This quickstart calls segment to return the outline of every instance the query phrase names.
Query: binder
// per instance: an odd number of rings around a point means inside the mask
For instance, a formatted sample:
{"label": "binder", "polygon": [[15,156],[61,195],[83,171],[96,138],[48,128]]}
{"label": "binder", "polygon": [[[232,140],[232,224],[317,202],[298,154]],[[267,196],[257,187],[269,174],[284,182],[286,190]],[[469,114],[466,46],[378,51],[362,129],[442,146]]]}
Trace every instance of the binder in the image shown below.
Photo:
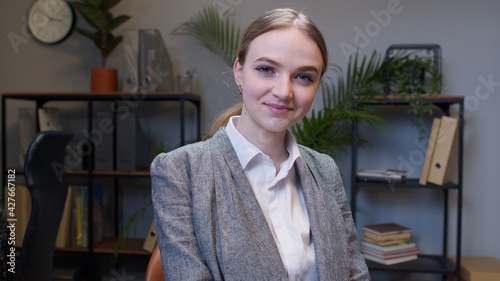
{"label": "binder", "polygon": [[151,253],[153,252],[157,244],[157,240],[156,229],[154,220],[153,219],[147,235],[145,239],[145,241],[143,245],[143,250],[147,251]]}
{"label": "binder", "polygon": [[46,107],[44,108],[39,108],[38,110],[38,114],[40,131],[63,131],[62,126],[62,124],[59,111],[57,108],[50,108]]}
{"label": "binder", "polygon": [[429,169],[428,182],[438,185],[442,185],[451,180],[451,176],[454,172],[450,170],[451,158],[456,157],[451,154],[457,150],[453,147],[457,145],[456,137],[457,139],[458,119],[453,117],[443,116],[441,120],[441,124],[439,128],[431,164]]}
{"label": "binder", "polygon": [[169,91],[174,90],[174,84],[173,65],[161,34],[156,28],[147,28],[145,29],[135,29],[125,31],[123,36],[124,56],[124,70],[122,86],[122,91],[127,92],[141,92],[164,91]]}
{"label": "binder", "polygon": [[[102,139],[97,139],[94,143],[94,169],[104,171],[110,171],[114,170],[114,156],[113,154],[114,130],[110,132],[101,131]],[[113,122],[113,116],[112,112],[97,112],[95,118],[95,123],[94,128],[101,128],[100,124],[104,122]]]}
{"label": "binder", "polygon": [[124,57],[123,62],[123,69],[122,92],[139,92],[138,62],[139,44],[139,34],[137,30],[126,30],[123,34],[123,53]]}
{"label": "binder", "polygon": [[422,185],[426,185],[427,183],[430,170],[430,166],[433,158],[436,144],[436,141],[440,127],[441,123],[441,119],[439,118],[434,118],[432,126],[428,144],[425,158],[420,178],[419,183]]}
{"label": "binder", "polygon": [[147,169],[150,163],[148,143],[140,125],[139,121],[134,112],[128,112],[117,116],[116,121],[116,170],[121,171],[135,171],[141,169]]}
{"label": "binder", "polygon": [[32,116],[32,110],[28,108],[19,108],[18,114],[19,122],[19,130],[20,148],[20,152],[19,157],[20,167],[23,167],[27,149],[32,139],[36,133],[36,125],[35,120]]}
{"label": "binder", "polygon": [[140,87],[141,91],[145,92],[156,91],[167,91],[174,90],[174,85],[173,66],[168,52],[160,32],[156,28],[139,29],[139,69],[138,71]]}

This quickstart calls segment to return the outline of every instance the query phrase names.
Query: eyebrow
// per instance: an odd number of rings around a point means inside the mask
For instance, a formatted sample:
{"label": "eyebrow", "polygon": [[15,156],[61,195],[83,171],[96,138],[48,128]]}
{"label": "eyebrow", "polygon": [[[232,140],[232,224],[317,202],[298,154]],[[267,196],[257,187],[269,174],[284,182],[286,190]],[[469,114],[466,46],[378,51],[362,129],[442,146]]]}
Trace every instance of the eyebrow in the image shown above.
{"label": "eyebrow", "polygon": [[[266,57],[261,57],[254,61],[257,62],[266,62],[278,67],[282,66],[281,64],[270,58]],[[319,70],[315,67],[311,65],[312,66],[305,65],[307,66],[302,66],[298,68],[298,70],[303,71],[312,71],[318,73],[319,73]]]}

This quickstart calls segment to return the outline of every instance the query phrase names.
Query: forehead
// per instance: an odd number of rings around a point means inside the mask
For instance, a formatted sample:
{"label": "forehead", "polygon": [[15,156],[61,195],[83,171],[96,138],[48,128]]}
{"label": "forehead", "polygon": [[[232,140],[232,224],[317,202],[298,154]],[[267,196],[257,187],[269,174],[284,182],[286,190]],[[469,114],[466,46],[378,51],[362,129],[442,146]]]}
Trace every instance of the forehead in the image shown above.
{"label": "forehead", "polygon": [[273,59],[285,62],[290,62],[293,58],[293,62],[311,64],[320,68],[322,67],[323,61],[320,49],[314,40],[309,37],[305,32],[294,27],[289,28],[276,29],[265,33],[258,36],[250,43],[246,61],[251,62],[262,57],[269,57]]}

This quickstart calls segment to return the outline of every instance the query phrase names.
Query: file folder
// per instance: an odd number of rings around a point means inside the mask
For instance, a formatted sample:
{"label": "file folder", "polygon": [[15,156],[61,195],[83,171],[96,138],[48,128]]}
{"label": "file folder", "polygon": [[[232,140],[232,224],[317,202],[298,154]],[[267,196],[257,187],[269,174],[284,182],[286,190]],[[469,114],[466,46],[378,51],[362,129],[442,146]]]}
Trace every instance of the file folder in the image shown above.
{"label": "file folder", "polygon": [[154,220],[153,220],[150,227],[144,243],[143,246],[143,250],[147,251],[151,253],[152,253],[157,244],[157,238],[155,224]]}
{"label": "file folder", "polygon": [[116,118],[116,171],[135,171],[148,168],[151,160],[149,156],[149,146],[138,119],[135,112],[129,112],[125,114],[118,114]]}
{"label": "file folder", "polygon": [[94,158],[94,169],[104,171],[110,171],[114,170],[114,152],[113,148],[114,138],[114,130],[109,131],[100,129],[102,124],[109,124],[109,122],[113,123],[113,112],[97,112],[95,117],[95,121],[94,128],[100,132],[99,136],[94,141],[94,149],[95,153]]}
{"label": "file folder", "polygon": [[453,117],[443,116],[441,120],[441,123],[436,140],[434,152],[429,170],[428,182],[438,185],[443,185],[450,181],[452,176],[454,173],[451,168],[453,164],[451,160],[455,157],[456,150],[457,142],[458,119]]}
{"label": "file folder", "polygon": [[439,118],[434,118],[432,125],[431,131],[428,144],[425,158],[420,178],[419,183],[422,185],[426,185],[427,183],[430,170],[430,166],[433,159],[436,143],[437,138],[441,123],[441,119]]}

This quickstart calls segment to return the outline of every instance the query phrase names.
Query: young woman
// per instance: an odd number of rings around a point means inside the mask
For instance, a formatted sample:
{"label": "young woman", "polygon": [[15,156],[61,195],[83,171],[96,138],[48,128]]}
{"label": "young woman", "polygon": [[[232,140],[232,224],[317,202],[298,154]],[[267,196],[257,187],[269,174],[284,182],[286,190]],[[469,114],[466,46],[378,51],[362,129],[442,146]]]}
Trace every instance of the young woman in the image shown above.
{"label": "young woman", "polygon": [[338,168],[332,158],[297,144],[289,128],[303,118],[309,110],[328,63],[325,41],[315,24],[303,14],[291,9],[277,9],[265,13],[249,26],[243,36],[233,68],[234,78],[242,97],[242,102],[225,112],[214,124],[215,130],[211,138],[158,156],[151,165],[154,211],[164,272],[166,280],[370,280],[368,270],[359,249],[355,228]]}

